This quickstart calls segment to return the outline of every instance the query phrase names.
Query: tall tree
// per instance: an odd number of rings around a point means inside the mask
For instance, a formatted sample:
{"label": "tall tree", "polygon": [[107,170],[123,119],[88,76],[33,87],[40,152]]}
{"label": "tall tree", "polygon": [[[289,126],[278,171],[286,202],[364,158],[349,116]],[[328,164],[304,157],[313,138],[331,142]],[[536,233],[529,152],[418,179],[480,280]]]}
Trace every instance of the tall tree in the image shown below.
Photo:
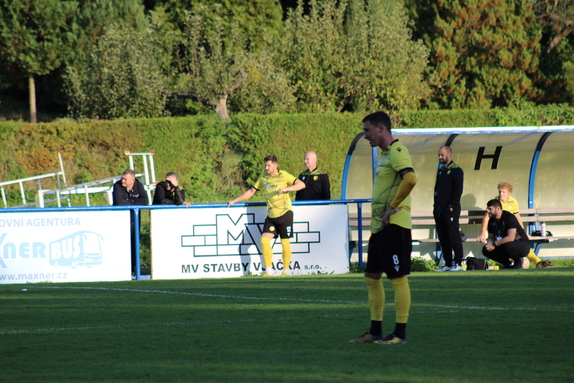
{"label": "tall tree", "polygon": [[[138,30],[147,28],[147,22],[141,2],[136,0],[8,0],[0,2],[0,37],[1,65],[9,71],[12,84],[25,78],[29,84],[31,120],[36,121],[35,85],[37,77],[58,72],[67,65],[78,67],[89,55],[88,47],[103,33],[104,27],[114,22],[124,22]],[[64,85],[62,79],[58,75],[55,83],[60,87]]]}
{"label": "tall tree", "polygon": [[162,54],[152,29],[135,32],[131,26],[123,24],[113,24],[107,27],[96,45],[90,49],[91,54],[86,66],[81,66],[79,70],[72,67],[68,67],[68,89],[70,97],[70,110],[75,117],[82,117],[108,119],[138,117],[155,117],[164,115],[167,85],[166,77],[162,71]]}
{"label": "tall tree", "polygon": [[531,1],[518,0],[438,0],[432,7],[434,25],[428,27],[425,39],[431,47],[431,64],[434,68],[436,77],[430,82],[434,91],[433,98],[439,107],[453,108],[505,106],[526,99],[534,99],[537,92],[533,85],[537,72],[541,31],[536,23]]}
{"label": "tall tree", "polygon": [[574,33],[574,0],[565,0],[559,1],[546,0],[534,2],[535,9],[539,23],[543,31],[543,38],[541,42],[543,51],[540,61],[540,70],[541,78],[538,85],[544,89],[544,94],[537,101],[543,103],[574,103]]}
{"label": "tall tree", "polygon": [[164,19],[165,23],[170,25],[172,30],[181,36],[183,41],[187,24],[187,12],[197,13],[200,7],[205,18],[206,28],[213,30],[216,26],[215,21],[216,19],[224,40],[233,33],[240,33],[249,44],[249,48],[259,49],[263,47],[267,35],[271,34],[274,38],[280,36],[282,29],[282,8],[279,0],[156,0],[153,11],[165,14]]}
{"label": "tall tree", "polygon": [[36,103],[35,76],[44,75],[59,67],[73,51],[69,43],[72,39],[71,32],[72,27],[70,21],[75,15],[78,5],[78,1],[44,0],[15,0],[0,2],[0,49],[8,65],[18,67],[27,76],[29,89],[30,121],[37,122]]}
{"label": "tall tree", "polygon": [[297,87],[296,95],[302,108],[334,111],[376,109],[380,108],[397,109],[416,107],[427,94],[423,79],[428,51],[421,43],[412,41],[407,18],[401,5],[391,0],[308,0],[309,12],[301,5],[287,17],[285,38],[280,46],[282,65],[290,74],[292,83]]}
{"label": "tall tree", "polygon": [[229,118],[228,107],[228,97],[247,80],[247,73],[245,69],[246,54],[240,33],[234,28],[224,44],[223,27],[219,18],[214,20],[215,24],[214,29],[206,27],[206,19],[202,8],[198,8],[195,13],[187,13],[187,33],[185,43],[184,56],[181,60],[181,71],[178,76],[178,82],[176,87],[180,91],[188,91],[192,97],[204,104],[213,106],[217,114],[223,119]]}
{"label": "tall tree", "polygon": [[546,52],[549,53],[563,39],[569,35],[574,31],[574,0],[546,0],[533,2],[535,10],[542,24],[549,27],[552,37],[546,47]]}

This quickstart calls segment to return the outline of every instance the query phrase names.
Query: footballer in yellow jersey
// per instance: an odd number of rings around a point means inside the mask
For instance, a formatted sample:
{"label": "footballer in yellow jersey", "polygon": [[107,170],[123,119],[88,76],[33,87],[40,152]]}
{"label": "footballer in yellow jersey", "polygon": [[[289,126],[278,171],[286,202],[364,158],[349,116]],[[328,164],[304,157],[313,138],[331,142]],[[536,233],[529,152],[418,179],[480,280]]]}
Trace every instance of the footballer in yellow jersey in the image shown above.
{"label": "footballer in yellow jersey", "polygon": [[[372,147],[379,147],[383,152],[375,174],[372,201],[372,232],[368,246],[368,257],[364,276],[367,287],[371,318],[370,329],[360,337],[350,340],[350,343],[398,344],[406,343],[406,326],[410,310],[411,300],[410,289],[407,276],[410,272],[410,266],[412,246],[410,207],[410,193],[416,183],[416,178],[408,151],[404,145],[393,138],[391,131],[391,119],[385,112],[377,112],[366,116],[363,120],[364,138],[368,140]],[[382,327],[385,296],[381,277],[384,272],[390,280],[395,296],[396,322],[393,332],[384,337]]]}
{"label": "footballer in yellow jersey", "polygon": [[305,184],[290,174],[279,170],[278,165],[278,161],[275,156],[271,155],[264,158],[265,168],[265,173],[256,182],[253,187],[248,190],[238,197],[227,202],[228,206],[251,198],[256,192],[260,191],[264,193],[267,203],[268,211],[268,215],[265,221],[261,241],[261,246],[265,270],[263,276],[272,276],[272,259],[273,253],[271,245],[271,240],[278,236],[281,238],[282,249],[283,271],[282,276],[286,276],[289,269],[291,257],[290,237],[292,236],[293,216],[292,206],[289,192],[293,192],[305,188]]}
{"label": "footballer in yellow jersey", "polygon": [[266,199],[268,210],[268,216],[271,218],[277,218],[283,215],[288,211],[292,210],[292,205],[290,195],[290,193],[286,193],[278,194],[278,191],[294,184],[297,178],[286,172],[279,169],[276,174],[270,175],[266,173],[260,176],[260,177],[253,186],[257,191],[261,191],[264,195]]}

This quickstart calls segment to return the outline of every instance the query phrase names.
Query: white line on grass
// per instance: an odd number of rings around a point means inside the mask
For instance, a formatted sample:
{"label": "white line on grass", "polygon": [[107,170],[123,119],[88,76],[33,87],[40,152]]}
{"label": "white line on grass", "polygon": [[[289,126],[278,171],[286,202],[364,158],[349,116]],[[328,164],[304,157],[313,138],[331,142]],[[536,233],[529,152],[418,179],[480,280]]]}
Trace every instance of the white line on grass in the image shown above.
{"label": "white line on grass", "polygon": [[[309,302],[320,303],[355,304],[364,305],[368,303],[366,301],[346,301],[336,300],[314,299],[289,298],[283,297],[264,297],[242,296],[202,293],[184,292],[161,290],[148,290],[138,289],[116,288],[94,287],[78,287],[56,286],[36,286],[42,288],[65,289],[99,290],[110,291],[119,291],[179,295],[184,295],[206,297],[214,297],[240,299],[255,300],[273,300],[288,301]],[[574,312],[574,310],[557,308],[523,307],[495,307],[473,306],[449,305],[414,303],[411,306],[416,306],[438,308],[456,310],[470,309],[475,310],[505,310],[528,311],[568,312]],[[394,303],[388,303],[385,305],[394,305]]]}
{"label": "white line on grass", "polygon": [[[53,328],[44,328],[25,330],[16,330],[0,331],[0,335],[11,335],[33,333],[42,333],[66,331],[101,330],[138,327],[166,326],[183,325],[194,325],[218,323],[228,323],[251,322],[285,320],[305,320],[323,318],[342,318],[355,317],[355,314],[343,315],[328,315],[319,315],[299,317],[279,317],[254,319],[250,318],[246,319],[222,320],[200,321],[172,322],[140,324],[134,326],[133,324],[127,325],[86,326]],[[84,290],[119,291],[158,294],[164,294],[183,295],[205,297],[215,297],[254,300],[271,300],[290,301],[345,304],[367,305],[367,301],[345,301],[318,299],[308,299],[277,297],[261,297],[198,293],[161,290],[150,290],[119,288],[91,287],[40,286],[34,286],[36,288]],[[450,312],[458,312],[464,310],[503,310],[563,312],[574,312],[574,310],[561,309],[557,308],[551,309],[533,307],[529,308],[490,307],[476,306],[444,305],[415,303],[411,306],[434,308],[447,310],[421,310],[411,311],[411,314],[436,314]],[[388,303],[385,305],[394,305],[394,303]]]}

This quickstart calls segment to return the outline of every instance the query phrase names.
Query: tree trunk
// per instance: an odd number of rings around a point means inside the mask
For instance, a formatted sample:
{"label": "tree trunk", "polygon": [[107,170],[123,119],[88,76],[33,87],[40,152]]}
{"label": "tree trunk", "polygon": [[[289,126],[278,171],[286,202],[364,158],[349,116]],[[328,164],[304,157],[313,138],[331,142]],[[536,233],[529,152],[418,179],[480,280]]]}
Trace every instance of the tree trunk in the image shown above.
{"label": "tree trunk", "polygon": [[35,82],[33,74],[29,74],[29,93],[30,115],[30,122],[32,123],[36,123],[37,121],[36,101],[35,86]]}
{"label": "tree trunk", "polygon": [[227,107],[227,100],[228,96],[229,95],[225,94],[224,95],[220,95],[220,97],[217,103],[216,108],[216,112],[221,119],[229,119],[229,117]]}

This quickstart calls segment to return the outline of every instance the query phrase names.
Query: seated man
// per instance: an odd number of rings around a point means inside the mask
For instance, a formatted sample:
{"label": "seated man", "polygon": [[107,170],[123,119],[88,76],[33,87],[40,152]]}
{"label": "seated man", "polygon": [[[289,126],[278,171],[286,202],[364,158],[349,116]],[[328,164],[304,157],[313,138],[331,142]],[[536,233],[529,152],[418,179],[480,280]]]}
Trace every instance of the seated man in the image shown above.
{"label": "seated man", "polygon": [[[508,211],[514,215],[518,221],[521,227],[524,227],[519,211],[519,202],[512,196],[513,188],[512,184],[508,182],[502,182],[498,184],[498,197],[493,197],[501,201],[502,209]],[[536,268],[541,268],[552,267],[551,260],[542,260],[531,249],[527,256],[530,262],[536,265]],[[488,212],[486,213],[482,222],[481,233],[477,240],[480,242],[485,242],[487,235],[487,228],[489,220]]]}
{"label": "seated man", "polygon": [[489,216],[488,231],[489,236],[486,244],[482,250],[484,256],[502,264],[506,268],[521,269],[523,260],[530,250],[530,246],[528,238],[524,230],[514,215],[508,211],[502,210],[502,205],[498,199],[491,199],[487,205],[487,211]]}
{"label": "seated man", "polygon": [[158,183],[155,190],[153,202],[152,204],[156,205],[163,204],[171,204],[180,205],[184,204],[189,208],[189,203],[184,202],[185,198],[185,190],[181,190],[179,187],[178,175],[174,172],[170,172],[165,175],[165,180]]}

